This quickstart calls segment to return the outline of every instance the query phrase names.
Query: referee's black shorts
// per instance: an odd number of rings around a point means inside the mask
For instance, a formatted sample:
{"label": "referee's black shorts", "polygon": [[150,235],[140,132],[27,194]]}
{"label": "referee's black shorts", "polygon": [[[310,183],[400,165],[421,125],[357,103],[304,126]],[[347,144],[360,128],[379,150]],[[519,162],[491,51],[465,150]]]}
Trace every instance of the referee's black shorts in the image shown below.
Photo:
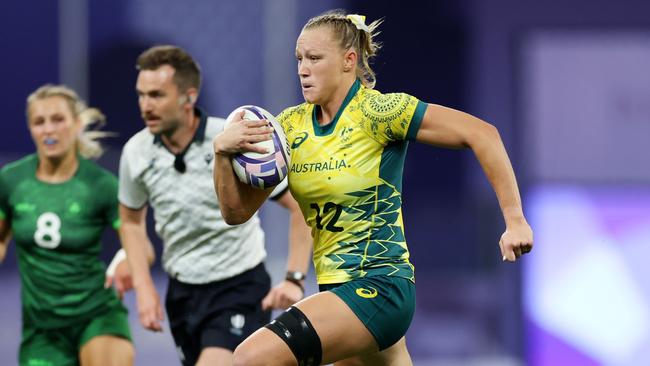
{"label": "referee's black shorts", "polygon": [[261,310],[261,301],[270,289],[270,277],[263,264],[262,262],[254,268],[234,277],[220,281],[199,285],[182,283],[170,276],[166,298],[166,308],[172,334],[183,365],[194,365],[205,347],[216,347],[225,348],[233,351],[245,338],[270,321],[270,311]]}

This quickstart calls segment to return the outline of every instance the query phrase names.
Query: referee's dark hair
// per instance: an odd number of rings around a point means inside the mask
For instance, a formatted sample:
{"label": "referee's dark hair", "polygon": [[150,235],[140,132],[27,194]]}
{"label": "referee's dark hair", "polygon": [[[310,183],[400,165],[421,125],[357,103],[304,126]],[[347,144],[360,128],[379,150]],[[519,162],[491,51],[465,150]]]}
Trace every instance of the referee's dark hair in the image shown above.
{"label": "referee's dark hair", "polygon": [[189,88],[194,88],[200,91],[201,79],[201,70],[198,64],[186,51],[179,47],[170,45],[157,45],[146,50],[137,58],[136,65],[136,70],[154,70],[164,65],[170,65],[175,71],[173,79],[181,92],[185,92]]}

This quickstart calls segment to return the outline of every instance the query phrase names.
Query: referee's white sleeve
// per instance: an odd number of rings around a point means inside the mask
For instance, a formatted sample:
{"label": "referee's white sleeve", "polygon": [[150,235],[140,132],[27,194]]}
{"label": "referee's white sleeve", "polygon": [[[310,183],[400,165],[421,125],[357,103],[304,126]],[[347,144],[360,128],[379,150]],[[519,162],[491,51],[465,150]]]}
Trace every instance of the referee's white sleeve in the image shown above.
{"label": "referee's white sleeve", "polygon": [[119,202],[128,207],[134,209],[142,208],[147,202],[148,197],[146,189],[140,180],[135,177],[131,161],[136,159],[139,157],[129,154],[129,144],[127,143],[124,148],[120,159],[119,174],[119,185],[118,196]]}

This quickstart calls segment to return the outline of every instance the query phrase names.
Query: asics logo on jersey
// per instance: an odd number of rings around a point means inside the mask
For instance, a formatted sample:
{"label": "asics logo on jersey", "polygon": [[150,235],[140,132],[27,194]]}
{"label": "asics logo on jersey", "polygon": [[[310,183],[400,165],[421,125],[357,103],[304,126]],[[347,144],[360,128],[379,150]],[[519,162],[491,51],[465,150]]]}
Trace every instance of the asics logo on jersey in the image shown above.
{"label": "asics logo on jersey", "polygon": [[291,149],[296,149],[308,138],[308,134],[307,132],[303,132],[299,134],[298,135],[291,145]]}
{"label": "asics logo on jersey", "polygon": [[364,288],[357,288],[355,292],[359,296],[363,298],[369,299],[374,298],[378,295],[378,291],[374,288],[370,287],[368,289]]}

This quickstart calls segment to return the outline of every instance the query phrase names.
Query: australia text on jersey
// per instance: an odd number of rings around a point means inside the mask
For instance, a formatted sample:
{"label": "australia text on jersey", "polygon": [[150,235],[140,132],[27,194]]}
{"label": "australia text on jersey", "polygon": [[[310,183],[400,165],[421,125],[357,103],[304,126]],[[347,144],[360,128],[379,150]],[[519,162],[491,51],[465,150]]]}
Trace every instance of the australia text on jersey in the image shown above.
{"label": "australia text on jersey", "polygon": [[349,167],[349,166],[344,159],[335,160],[331,157],[329,161],[301,163],[301,164],[292,163],[290,171],[293,173],[303,173],[316,172],[338,170],[344,169]]}

